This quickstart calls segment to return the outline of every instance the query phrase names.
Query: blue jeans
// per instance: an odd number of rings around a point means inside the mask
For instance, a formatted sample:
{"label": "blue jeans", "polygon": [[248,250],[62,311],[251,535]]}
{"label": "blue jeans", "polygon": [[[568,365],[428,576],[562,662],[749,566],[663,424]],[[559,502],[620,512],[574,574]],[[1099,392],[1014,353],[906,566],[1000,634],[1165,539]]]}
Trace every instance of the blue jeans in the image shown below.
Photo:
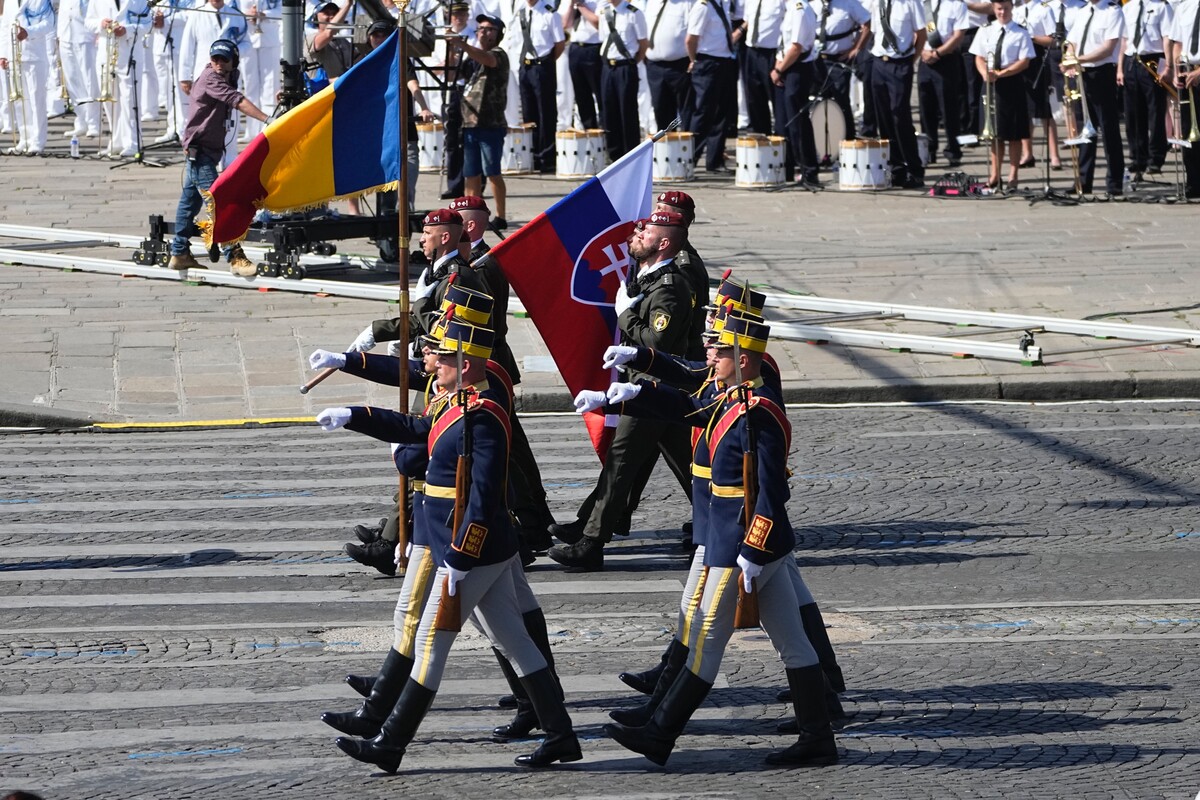
{"label": "blue jeans", "polygon": [[[176,214],[175,235],[170,246],[170,254],[181,255],[190,252],[189,237],[200,234],[193,222],[203,206],[203,198],[199,190],[208,191],[217,178],[217,163],[206,154],[198,154],[194,159],[190,158],[185,162],[184,183]],[[224,248],[224,252],[227,257],[231,248]]]}

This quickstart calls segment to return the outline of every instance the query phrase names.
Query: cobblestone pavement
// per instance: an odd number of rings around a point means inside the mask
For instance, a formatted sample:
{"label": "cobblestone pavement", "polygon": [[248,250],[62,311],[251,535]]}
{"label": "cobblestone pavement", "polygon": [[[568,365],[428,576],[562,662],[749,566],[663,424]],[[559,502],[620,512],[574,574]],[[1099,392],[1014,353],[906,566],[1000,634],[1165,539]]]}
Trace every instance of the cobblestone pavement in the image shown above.
{"label": "cobblestone pavement", "polygon": [[[634,534],[613,544],[603,574],[565,575],[543,558],[530,573],[546,612],[572,715],[585,742],[583,763],[530,774],[510,762],[529,746],[492,744],[486,733],[507,718],[493,703],[503,684],[479,637],[465,632],[438,700],[396,777],[383,777],[337,753],[320,711],[354,706],[341,676],[378,665],[398,582],[368,574],[339,551],[350,524],[374,519],[394,484],[381,445],[362,437],[307,428],[176,432],[7,435],[0,444],[0,789],[24,787],[53,798],[471,797],[1152,798],[1192,800],[1200,789],[1200,537],[1196,517],[1200,404],[1099,403],[1032,407],[988,404],[788,410],[797,434],[790,510],[801,539],[796,555],[826,614],[848,683],[841,764],[820,770],[768,770],[762,756],[788,742],[773,729],[787,710],[773,698],[783,681],[779,663],[763,634],[736,635],[715,688],[663,769],[622,749],[599,732],[608,709],[635,701],[614,674],[652,663],[670,635],[687,557],[674,540],[688,509],[667,475],[654,482],[637,515]],[[569,517],[597,472],[577,418],[550,415],[525,417],[558,517]]]}

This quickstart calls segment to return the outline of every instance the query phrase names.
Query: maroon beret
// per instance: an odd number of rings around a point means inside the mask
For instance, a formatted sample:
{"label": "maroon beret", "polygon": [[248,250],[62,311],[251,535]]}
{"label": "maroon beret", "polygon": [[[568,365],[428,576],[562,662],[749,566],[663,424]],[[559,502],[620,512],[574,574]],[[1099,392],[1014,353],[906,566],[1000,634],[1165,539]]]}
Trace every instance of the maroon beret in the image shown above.
{"label": "maroon beret", "polygon": [[673,227],[686,227],[686,221],[681,213],[670,211],[659,211],[651,214],[648,220],[649,225]]}
{"label": "maroon beret", "polygon": [[455,211],[448,209],[440,209],[430,212],[426,215],[423,221],[423,225],[427,226],[446,225],[457,225],[461,226],[463,223],[462,217]]}
{"label": "maroon beret", "polygon": [[463,196],[452,200],[449,206],[450,210],[454,211],[469,210],[480,210],[485,212],[489,211],[487,204],[482,196]]}
{"label": "maroon beret", "polygon": [[695,208],[695,203],[691,196],[684,192],[672,190],[660,193],[657,198],[657,202],[694,212]]}

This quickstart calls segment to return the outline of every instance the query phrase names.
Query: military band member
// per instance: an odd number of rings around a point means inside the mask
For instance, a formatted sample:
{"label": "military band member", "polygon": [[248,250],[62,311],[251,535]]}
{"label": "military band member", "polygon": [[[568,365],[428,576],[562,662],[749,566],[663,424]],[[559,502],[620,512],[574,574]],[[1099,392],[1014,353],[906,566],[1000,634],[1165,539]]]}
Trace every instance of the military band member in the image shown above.
{"label": "military band member", "polygon": [[626,0],[604,1],[597,8],[600,36],[601,98],[600,110],[610,160],[615,161],[635,147],[641,137],[641,127],[638,110],[638,65],[644,58],[649,43],[645,17],[641,9],[633,6]]}
{"label": "military band member", "polygon": [[[246,53],[247,59],[244,68],[246,92],[268,114],[272,113],[276,104],[276,96],[281,87],[279,82],[282,41],[282,0],[254,0],[247,6],[249,47]],[[255,120],[248,120],[243,134],[247,140],[261,132],[263,125]]]}
{"label": "military band member", "polygon": [[1117,65],[1117,82],[1123,89],[1125,121],[1129,152],[1129,169],[1135,181],[1141,181],[1143,173],[1160,174],[1167,152],[1166,122],[1167,112],[1167,93],[1150,72],[1161,72],[1165,65],[1164,34],[1170,29],[1171,7],[1161,0],[1130,0],[1122,9],[1125,33],[1121,47],[1121,57]]}
{"label": "military band member", "polygon": [[545,174],[556,172],[557,86],[555,63],[565,49],[565,37],[561,19],[553,5],[542,0],[517,0],[505,18],[506,40],[513,39],[519,67],[518,78],[522,117],[525,123],[534,123],[534,169]]}
{"label": "military band member", "polygon": [[697,162],[704,155],[706,169],[710,172],[729,173],[733,171],[725,162],[726,127],[736,114],[737,71],[736,48],[743,36],[744,5],[742,0],[695,0],[689,13],[685,45],[689,59],[693,94],[693,106],[690,130],[694,133],[694,156]]}
{"label": "military band member", "polygon": [[[1081,69],[1089,114],[1104,145],[1106,161],[1106,188],[1108,197],[1123,196],[1124,154],[1119,122],[1118,87],[1116,81],[1117,64],[1120,59],[1119,45],[1124,33],[1124,19],[1119,6],[1109,5],[1108,0],[1090,0],[1089,6],[1078,13],[1067,37],[1076,64],[1072,67],[1064,54],[1063,70]],[[1080,145],[1079,152],[1080,191],[1085,194],[1092,193],[1098,143],[1094,139]]]}
{"label": "military band member", "polygon": [[659,130],[666,128],[678,116],[681,120],[680,130],[690,130],[693,104],[689,57],[685,44],[690,4],[691,0],[649,0],[644,9],[649,30],[645,65],[655,124]]}
{"label": "military band member", "polygon": [[960,128],[965,134],[979,134],[981,91],[982,83],[975,66],[974,56],[970,52],[970,48],[979,30],[989,23],[991,12],[991,0],[965,0],[968,11],[968,25],[960,49],[960,57],[964,72],[964,81],[963,102],[961,107]]}
{"label": "military band member", "polygon": [[962,153],[958,139],[960,128],[963,82],[961,57],[959,53],[968,25],[968,11],[965,3],[960,0],[933,0],[928,9],[927,36],[918,67],[918,87],[919,115],[923,132],[928,136],[930,163],[935,163],[939,150],[939,127],[944,126],[946,135],[944,152],[950,167],[957,167],[961,163]]}
{"label": "military band member", "polygon": [[100,105],[96,101],[98,94],[96,63],[96,35],[87,29],[84,10],[86,6],[83,0],[60,0],[57,28],[59,52],[68,92],[75,113],[74,128],[64,137],[97,138],[100,131]]}
{"label": "military band member", "polygon": [[[438,616],[449,597],[458,597],[461,617],[474,614],[485,634],[512,664],[547,735],[535,752],[515,759],[518,766],[542,767],[583,758],[554,674],[525,628],[514,583],[517,543],[506,508],[504,467],[508,459],[508,418],[501,403],[483,396],[486,358],[491,344],[489,330],[450,320],[438,346],[437,380],[439,388],[450,393],[449,401],[427,418],[372,408],[327,408],[317,418],[326,431],[344,426],[389,442],[427,443],[429,456],[424,501],[432,553],[438,568],[415,638],[415,660],[395,705],[375,737],[365,741],[341,736],[335,744],[349,756],[395,773],[437,693],[456,632],[439,629]],[[471,457],[469,487],[455,480],[460,458]],[[458,527],[453,526],[456,497],[466,491],[464,514]]]}
{"label": "military band member", "polygon": [[[1167,63],[1164,78],[1175,85],[1181,99],[1190,101],[1193,111],[1200,94],[1196,89],[1200,81],[1200,3],[1193,1],[1183,4],[1176,9],[1167,37],[1168,42]],[[1190,199],[1200,198],[1200,145],[1194,144],[1180,149],[1185,171],[1185,198]],[[1181,113],[1181,130],[1176,133],[1182,140],[1187,140],[1192,131],[1192,114]]]}
{"label": "military band member", "polygon": [[[786,460],[792,434],[780,397],[765,386],[760,370],[770,328],[749,318],[727,317],[715,345],[713,378],[728,387],[713,400],[696,398],[677,390],[625,383],[609,386],[607,410],[653,413],[660,418],[674,418],[702,429],[711,465],[710,501],[705,516],[704,569],[684,626],[697,626],[693,646],[685,655],[681,668],[645,725],[606,724],[604,730],[621,745],[665,765],[684,726],[710,691],[732,630],[739,583],[757,594],[762,624],[785,664],[800,736],[792,747],[767,757],[768,764],[810,766],[836,763],[838,755],[825,703],[825,679],[816,653],[806,637],[798,609],[792,552],[795,540],[785,509],[788,496]],[[757,467],[758,486],[743,486],[744,460],[748,455]],[[754,507],[746,507],[745,497],[754,492]]]}
{"label": "military band member", "polygon": [[771,107],[775,100],[775,85],[771,71],[776,67],[777,53],[789,43],[784,40],[784,19],[789,10],[788,5],[795,6],[795,0],[789,4],[782,0],[746,0],[743,25],[743,46],[740,50],[739,66],[750,131],[765,135],[773,133],[784,135],[782,126],[773,126]]}
{"label": "military band member", "polygon": [[865,53],[871,36],[870,13],[860,0],[817,0],[812,5],[818,21],[814,46],[819,54],[815,76],[818,96],[832,98],[841,109],[846,124],[847,138],[852,139],[856,137],[855,117],[850,99],[851,78],[861,53]]}
{"label": "military band member", "polygon": [[818,178],[819,162],[810,114],[811,98],[814,89],[815,65],[818,55],[815,45],[817,19],[810,4],[802,0],[793,0],[785,18],[782,38],[784,46],[770,73],[770,78],[779,90],[780,103],[777,108],[777,123],[782,123],[782,131],[787,138],[789,155],[798,169],[796,179],[804,185],[815,188],[820,186]]}
{"label": "military band member", "polygon": [[[50,60],[46,47],[47,40],[52,40],[55,34],[56,23],[54,10],[50,0],[6,0],[17,5],[9,26],[0,33],[6,41],[0,55],[6,59],[5,68],[9,70],[12,79],[20,82],[22,99],[14,104],[13,112],[19,133],[19,143],[4,152],[14,155],[41,155],[45,149],[47,140],[48,89],[47,84],[50,72]],[[14,38],[20,53],[20,74],[11,68],[17,53],[9,53]]]}
{"label": "military band member", "polygon": [[926,39],[926,21],[923,8],[918,0],[873,0],[871,25],[874,35],[869,91],[873,97],[876,120],[881,136],[890,141],[890,163],[893,187],[918,188],[924,186],[924,168],[920,160],[912,117],[911,101],[913,73]]}
{"label": "military band member", "polygon": [[596,129],[600,127],[600,110],[603,105],[601,83],[601,57],[600,52],[602,40],[597,13],[598,0],[575,0],[563,6],[563,25],[569,44],[567,49],[568,69],[581,129]]}
{"label": "military band member", "polygon": [[1036,165],[1032,138],[1033,124],[1040,123],[1045,131],[1051,167],[1059,163],[1057,127],[1053,117],[1050,101],[1052,81],[1052,69],[1046,61],[1050,49],[1054,43],[1054,18],[1049,6],[1040,0],[1022,0],[1014,5],[1013,18],[1030,36],[1033,42],[1035,54],[1024,74],[1031,119],[1031,137],[1022,141],[1021,159],[1020,166],[1024,168]]}
{"label": "military band member", "polygon": [[[1025,71],[1034,55],[1032,40],[1027,32],[1012,19],[1012,0],[994,0],[993,8],[996,19],[978,32],[970,48],[976,59],[976,69],[986,85],[991,84],[995,109],[986,109],[986,102],[980,105],[985,114],[990,114],[995,141],[990,145],[990,167],[988,185],[994,188],[999,186],[1004,147],[1007,142],[1009,157],[1008,189],[1017,189],[1021,152],[1021,142],[1030,137],[1030,121],[1026,86],[1021,73]],[[981,131],[990,126],[986,120]]]}

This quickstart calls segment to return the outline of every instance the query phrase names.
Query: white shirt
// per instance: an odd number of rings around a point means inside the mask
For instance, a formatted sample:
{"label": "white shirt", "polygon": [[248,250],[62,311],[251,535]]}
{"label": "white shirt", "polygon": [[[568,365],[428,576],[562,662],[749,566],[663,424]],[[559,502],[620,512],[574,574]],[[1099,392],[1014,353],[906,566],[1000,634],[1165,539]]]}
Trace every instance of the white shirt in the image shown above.
{"label": "white shirt", "polygon": [[[34,47],[32,43],[38,43],[55,33],[56,27],[55,13],[51,0],[23,0],[17,8],[14,20],[16,24],[24,28],[28,36],[22,48],[23,60],[30,62],[42,61],[45,54],[43,47]],[[2,32],[11,37],[11,28]],[[7,0],[15,3],[17,0]]]}
{"label": "white shirt", "polygon": [[1055,21],[1049,6],[1039,0],[1028,0],[1013,9],[1013,19],[1033,37],[1053,36],[1054,32]]}
{"label": "white shirt", "polygon": [[644,13],[623,0],[618,0],[618,5],[614,6],[606,1],[596,9],[600,20],[599,31],[601,47],[600,55],[602,59],[622,60],[626,58],[616,43],[609,41],[611,29],[610,14],[615,22],[616,36],[624,44],[629,58],[636,59],[641,41],[647,40],[648,34]]}
{"label": "white shirt", "polygon": [[[1128,55],[1164,52],[1164,37],[1170,26],[1172,16],[1170,7],[1160,0],[1130,0],[1122,9],[1125,29],[1125,47],[1123,52]],[[1139,16],[1141,20],[1141,41],[1135,46],[1134,41],[1138,26]]]}
{"label": "white shirt", "polygon": [[[597,44],[603,42],[598,26],[591,23],[580,13],[576,12],[575,22],[568,30],[566,20],[571,8],[570,0],[564,0],[563,7],[563,22],[567,37],[571,43],[580,44]],[[582,0],[582,4],[594,13],[597,13],[598,4],[597,0]]]}
{"label": "white shirt", "polygon": [[[997,20],[980,29],[974,39],[968,51],[973,55],[983,57],[993,69],[1005,69],[1021,59],[1034,58],[1035,52],[1029,33],[1013,20],[1003,27]],[[1001,43],[999,64],[991,64],[996,50],[996,45],[1003,29],[1004,37]]]}
{"label": "white shirt", "polygon": [[790,10],[784,0],[745,0],[745,20],[746,28],[745,43],[749,47],[779,49],[783,34],[784,15]]}
{"label": "white shirt", "polygon": [[1063,19],[1063,36],[1070,30],[1079,12],[1089,6],[1085,0],[1048,0],[1046,7],[1050,14],[1053,29],[1057,32],[1059,18]]}
{"label": "white shirt", "polygon": [[[695,0],[689,13],[687,34],[699,37],[697,53],[720,58],[734,58],[734,53],[729,44],[729,36],[732,32],[735,21],[744,19],[743,5],[742,0]],[[724,12],[725,22],[723,23],[717,10],[718,6]]]}
{"label": "white shirt", "polygon": [[1175,8],[1173,15],[1173,20],[1168,30],[1167,38],[1182,45],[1180,55],[1192,66],[1200,65],[1200,45],[1192,47],[1192,33],[1197,17],[1200,13],[1200,0],[1186,0]]}
{"label": "white shirt", "polygon": [[[510,16],[505,20],[506,30],[504,39],[506,44],[512,43],[513,49],[508,51],[517,59],[512,68],[518,68],[524,58],[545,58],[551,55],[556,44],[565,41],[562,19],[551,4],[541,2],[535,3],[532,7],[526,2],[520,2],[511,7]],[[525,52],[523,21],[527,21],[529,32],[529,38],[534,54]]]}
{"label": "white shirt", "polygon": [[80,0],[60,0],[59,11],[57,23],[57,37],[62,42],[80,44],[95,42],[96,38],[95,34],[87,28],[83,11]]}
{"label": "white shirt", "polygon": [[685,42],[691,0],[649,0],[645,10],[645,16],[650,34],[650,46],[646,56],[648,60],[663,61],[670,61],[682,59],[687,57]]}
{"label": "white shirt", "polygon": [[[949,40],[953,34],[957,31],[970,29],[967,6],[963,0],[933,0],[929,9],[930,16],[926,25],[934,25],[943,43]],[[928,40],[925,47],[926,50],[936,49]]]}
{"label": "white shirt", "polygon": [[[877,57],[897,58],[910,56],[913,50],[916,34],[924,28],[926,23],[923,5],[917,0],[873,0],[871,23],[874,40],[871,53]],[[885,31],[881,21],[884,7],[891,2],[890,26],[895,36],[895,45],[894,49],[885,44]]]}
{"label": "white shirt", "polygon": [[819,51],[814,47],[816,39],[818,22],[816,14],[811,4],[805,0],[793,0],[787,9],[782,25],[782,36],[785,50],[793,44],[797,45],[803,54],[796,63],[812,62],[819,57]]}
{"label": "white shirt", "polygon": [[[254,49],[273,49],[281,47],[282,27],[282,0],[246,0],[246,6],[255,5],[261,18],[256,22],[254,17],[249,17],[249,37],[251,45]],[[278,68],[278,64],[274,64],[273,68]]]}
{"label": "white shirt", "polygon": [[[1075,52],[1080,55],[1085,55],[1096,50],[1112,39],[1119,40],[1124,34],[1124,19],[1119,6],[1108,5],[1104,0],[1099,0],[1078,12],[1066,39],[1075,45]],[[1119,47],[1114,47],[1111,53],[1105,58],[1097,62],[1092,62],[1081,64],[1085,69],[1094,68],[1101,65],[1117,63],[1120,56]],[[1085,29],[1087,33],[1087,41],[1082,41]]]}
{"label": "white shirt", "polygon": [[[850,51],[857,40],[859,28],[870,21],[871,13],[860,0],[815,0],[812,4],[817,20],[817,49],[827,55],[838,55]],[[824,45],[819,44],[823,17],[826,36]]]}

